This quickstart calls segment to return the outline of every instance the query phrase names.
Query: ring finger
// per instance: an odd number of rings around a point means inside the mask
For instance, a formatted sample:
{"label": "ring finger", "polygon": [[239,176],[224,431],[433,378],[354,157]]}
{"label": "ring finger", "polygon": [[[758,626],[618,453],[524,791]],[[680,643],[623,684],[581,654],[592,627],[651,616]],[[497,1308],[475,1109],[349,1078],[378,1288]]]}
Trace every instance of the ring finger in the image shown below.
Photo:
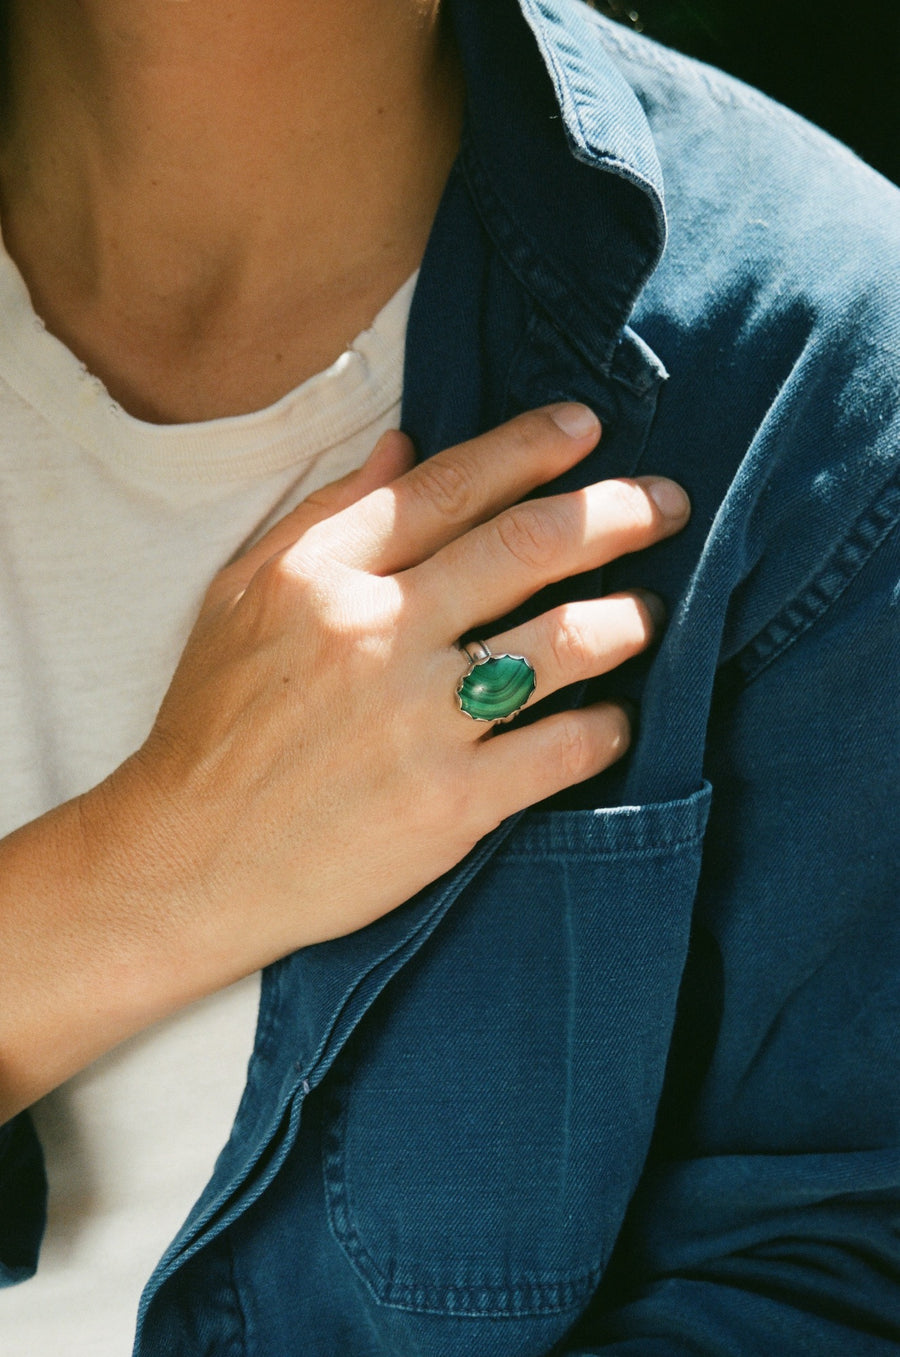
{"label": "ring finger", "polygon": [[535,672],[534,690],[521,705],[529,706],[565,686],[606,673],[642,651],[651,644],[664,618],[664,608],[658,596],[644,591],[610,595],[601,599],[567,603],[507,632],[483,639],[482,643],[493,657],[508,655],[524,657]]}

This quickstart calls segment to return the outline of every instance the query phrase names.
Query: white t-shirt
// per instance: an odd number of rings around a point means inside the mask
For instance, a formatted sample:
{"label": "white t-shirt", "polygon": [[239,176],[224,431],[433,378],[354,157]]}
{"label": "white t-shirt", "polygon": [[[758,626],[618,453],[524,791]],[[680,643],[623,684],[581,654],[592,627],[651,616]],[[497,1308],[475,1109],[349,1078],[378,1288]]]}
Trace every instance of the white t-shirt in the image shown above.
{"label": "white t-shirt", "polygon": [[[131,418],[35,316],[17,268],[0,249],[0,836],[97,783],[144,741],[211,577],[225,562],[313,490],[362,464],[380,433],[398,422],[406,322],[414,279],[407,283],[334,365],[264,411],[191,425],[154,426]],[[146,1279],[207,1181],[238,1107],[254,1033],[260,979],[254,975],[127,1042],[39,1103],[33,1113],[45,1147],[50,1190],[48,1226],[37,1276],[0,1294],[0,1354],[10,1357],[128,1357],[139,1296]]]}

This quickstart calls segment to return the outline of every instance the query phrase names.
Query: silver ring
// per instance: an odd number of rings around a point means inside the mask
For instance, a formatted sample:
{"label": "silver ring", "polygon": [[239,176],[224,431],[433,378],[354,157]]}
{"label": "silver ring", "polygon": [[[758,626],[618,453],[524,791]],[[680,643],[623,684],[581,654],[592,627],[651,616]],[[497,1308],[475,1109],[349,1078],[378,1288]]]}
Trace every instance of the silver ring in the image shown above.
{"label": "silver ring", "polygon": [[488,646],[484,643],[480,641],[471,641],[468,646],[460,645],[460,649],[469,661],[471,665],[476,665],[484,662],[491,658],[492,654]]}

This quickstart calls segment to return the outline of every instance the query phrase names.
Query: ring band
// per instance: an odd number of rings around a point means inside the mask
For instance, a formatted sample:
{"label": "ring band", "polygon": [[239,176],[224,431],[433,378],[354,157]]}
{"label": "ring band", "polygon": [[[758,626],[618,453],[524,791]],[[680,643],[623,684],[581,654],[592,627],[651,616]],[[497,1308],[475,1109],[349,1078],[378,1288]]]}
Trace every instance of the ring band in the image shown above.
{"label": "ring band", "polygon": [[485,662],[492,657],[492,653],[489,648],[485,643],[476,640],[471,642],[466,646],[462,645],[459,648],[469,661],[470,665],[474,665]]}
{"label": "ring band", "polygon": [[494,655],[486,644],[480,641],[472,641],[468,645],[459,647],[469,662],[469,668],[457,684],[456,693],[459,709],[472,719],[487,722],[503,722],[511,719],[519,713],[535,690],[536,678],[534,668],[524,656],[506,653]]}

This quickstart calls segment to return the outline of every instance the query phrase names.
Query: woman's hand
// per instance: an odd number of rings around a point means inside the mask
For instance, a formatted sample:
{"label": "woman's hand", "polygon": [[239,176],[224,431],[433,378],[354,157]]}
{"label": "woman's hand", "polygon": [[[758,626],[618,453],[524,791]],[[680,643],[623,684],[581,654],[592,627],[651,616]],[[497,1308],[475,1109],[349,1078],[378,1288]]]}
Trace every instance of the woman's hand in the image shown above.
{"label": "woman's hand", "polygon": [[506,816],[602,769],[623,754],[629,739],[627,715],[612,703],[554,715],[500,734],[460,712],[455,689],[468,664],[456,641],[474,630],[497,652],[523,653],[535,667],[534,704],[559,687],[610,670],[653,639],[653,604],[639,593],[571,604],[503,634],[495,621],[549,583],[643,548],[679,529],[687,519],[687,497],[667,480],[608,481],[569,494],[517,502],[577,462],[596,444],[600,425],[583,407],[563,406],[528,414],[414,468],[408,439],[386,434],[361,473],[310,498],[214,579],[151,733],[143,747],[98,787],[0,843],[7,1013],[18,1014],[0,1052],[9,1079],[0,1106],[23,1106],[135,1030],[299,947],[362,928],[449,869]]}
{"label": "woman's hand", "polygon": [[133,831],[122,834],[129,867],[149,809],[161,896],[177,881],[178,909],[173,950],[187,937],[209,949],[231,978],[297,948],[360,928],[444,873],[506,816],[604,768],[628,746],[628,722],[621,708],[608,704],[554,716],[494,738],[459,710],[454,690],[467,665],[456,644],[460,634],[486,627],[491,650],[526,654],[537,674],[533,703],[560,686],[603,672],[644,648],[653,637],[653,620],[645,598],[630,594],[567,606],[506,634],[495,635],[490,624],[542,586],[648,545],[683,525],[688,511],[685,495],[665,483],[676,514],[665,515],[650,493],[653,482],[606,482],[572,494],[503,507],[567,468],[595,444],[600,428],[589,412],[564,406],[561,417],[582,416],[573,437],[546,411],[533,412],[376,487],[408,458],[408,440],[388,434],[359,478],[303,504],[241,559],[221,572],[211,588],[149,740],[134,761],[140,773]]}

